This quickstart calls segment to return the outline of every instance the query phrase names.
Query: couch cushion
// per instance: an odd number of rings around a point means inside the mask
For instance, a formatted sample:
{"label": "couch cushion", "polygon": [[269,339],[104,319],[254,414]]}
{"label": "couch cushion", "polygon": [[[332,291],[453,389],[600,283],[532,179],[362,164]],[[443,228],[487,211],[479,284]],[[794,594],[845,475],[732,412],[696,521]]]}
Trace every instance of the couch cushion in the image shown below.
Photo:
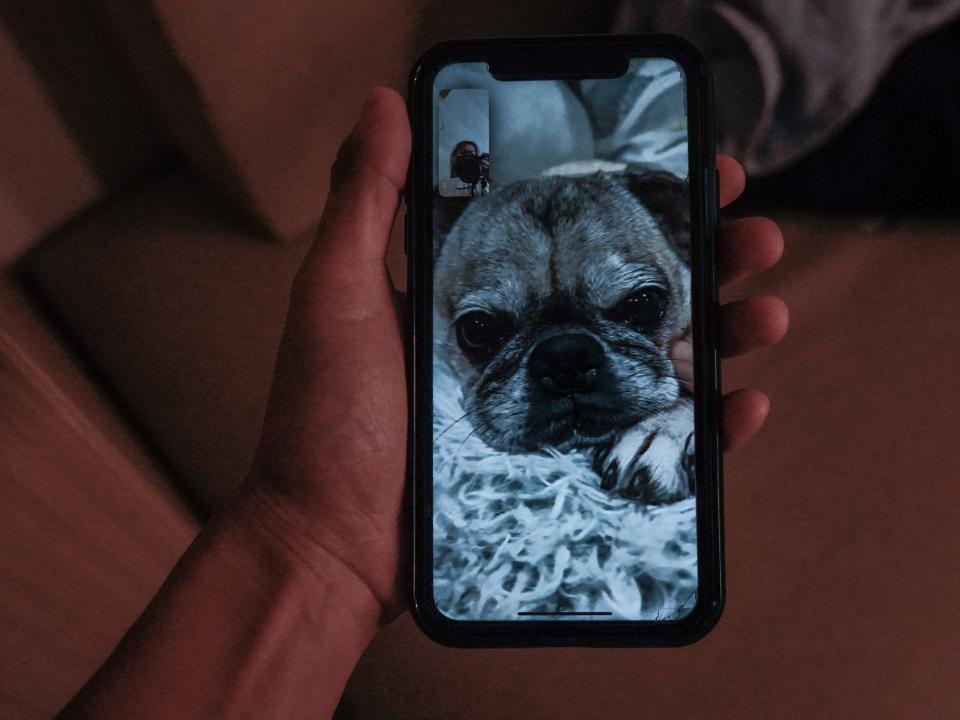
{"label": "couch cushion", "polygon": [[239,483],[248,468],[258,438],[276,352],[285,317],[291,280],[307,245],[306,238],[280,245],[248,228],[211,188],[185,172],[166,176],[137,193],[89,213],[40,246],[21,265],[24,276],[100,373],[104,385],[114,392],[191,491],[210,508]]}
{"label": "couch cushion", "polygon": [[71,357],[6,277],[0,277],[0,562],[0,716],[10,719],[50,717],[70,698],[105,659],[147,603],[197,530],[197,522],[154,462]]}
{"label": "couch cushion", "polygon": [[321,3],[298,0],[279,3],[238,3],[227,0],[200,3],[169,0],[104,0],[101,5],[156,111],[158,117],[201,172],[274,233],[286,238],[298,235],[315,222],[319,201],[326,193],[329,169],[339,144],[354,123],[370,85],[404,86],[416,11],[415,2],[385,3],[374,0],[339,0]]}
{"label": "couch cushion", "polygon": [[955,450],[960,390],[955,355],[960,348],[958,223],[917,223],[793,217],[783,219],[788,251],[780,267],[750,287],[780,293],[791,307],[792,327],[783,344],[725,364],[724,380],[727,390],[750,383],[773,395],[769,424],[748,447],[726,461],[725,497],[728,598],[723,619],[709,636],[692,647],[665,650],[541,649],[492,651],[447,649],[424,638],[406,614],[375,639],[350,681],[344,702],[352,717],[483,718],[526,717],[669,718],[960,717],[960,657],[955,650],[960,602],[960,492],[960,457]]}
{"label": "couch cushion", "polygon": [[0,213],[4,223],[0,233],[0,267],[8,263],[66,219],[165,161],[170,151],[162,135],[145,112],[133,80],[110,36],[84,2],[64,3],[53,0],[40,0],[28,3],[4,3],[0,13],[0,87],[4,88],[0,111]]}

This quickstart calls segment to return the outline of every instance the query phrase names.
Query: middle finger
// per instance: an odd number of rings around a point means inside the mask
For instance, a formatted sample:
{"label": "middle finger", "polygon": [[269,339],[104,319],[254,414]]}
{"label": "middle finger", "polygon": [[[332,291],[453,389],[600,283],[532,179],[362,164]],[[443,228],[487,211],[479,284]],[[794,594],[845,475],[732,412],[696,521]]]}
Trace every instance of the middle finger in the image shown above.
{"label": "middle finger", "polygon": [[777,224],[767,217],[747,217],[724,221],[720,228],[717,250],[717,269],[718,281],[721,286],[742,280],[759,271],[773,266],[783,254],[784,244],[783,236]]}

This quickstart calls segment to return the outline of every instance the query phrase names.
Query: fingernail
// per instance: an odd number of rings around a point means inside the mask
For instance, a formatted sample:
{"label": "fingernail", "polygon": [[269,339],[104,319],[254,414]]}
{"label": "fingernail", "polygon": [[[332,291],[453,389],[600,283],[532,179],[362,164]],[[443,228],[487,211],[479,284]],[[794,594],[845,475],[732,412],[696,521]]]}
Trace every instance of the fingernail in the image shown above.
{"label": "fingernail", "polygon": [[373,100],[373,99],[369,97],[364,100],[357,122],[355,126],[360,124],[369,113]]}
{"label": "fingernail", "polygon": [[376,103],[378,98],[377,94],[372,88],[367,94],[367,96],[361,109],[360,120],[363,120],[369,113]]}
{"label": "fingernail", "polygon": [[363,143],[364,127],[371,115],[371,110],[378,101],[377,95],[372,89],[368,94],[362,106],[360,114],[350,133],[340,145],[331,172],[331,193],[335,193],[340,186],[347,178],[354,168]]}
{"label": "fingernail", "polygon": [[362,136],[357,133],[358,123],[340,145],[331,169],[330,179],[331,183],[330,192],[334,193],[352,172],[356,164]]}

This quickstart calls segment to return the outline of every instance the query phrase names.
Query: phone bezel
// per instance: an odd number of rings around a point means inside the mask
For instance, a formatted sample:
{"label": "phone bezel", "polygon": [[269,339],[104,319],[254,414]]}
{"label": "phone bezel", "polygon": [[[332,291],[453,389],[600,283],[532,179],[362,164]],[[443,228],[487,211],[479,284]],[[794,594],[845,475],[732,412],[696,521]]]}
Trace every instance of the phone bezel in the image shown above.
{"label": "phone bezel", "polygon": [[[435,45],[422,55],[409,75],[408,108],[413,135],[412,156],[405,192],[407,209],[405,230],[411,321],[408,374],[410,420],[408,466],[412,489],[413,547],[412,614],[420,627],[430,638],[447,645],[465,647],[597,646],[675,646],[689,644],[704,636],[719,621],[724,601],[722,506],[722,467],[718,426],[720,379],[716,340],[717,284],[715,274],[714,249],[718,207],[712,79],[704,56],[683,38],[659,35],[594,35],[457,40]],[[694,354],[698,556],[698,600],[692,611],[680,620],[658,621],[519,620],[515,621],[453,620],[439,611],[433,599],[432,496],[433,412],[432,389],[432,342],[416,343],[416,338],[432,338],[433,203],[433,81],[438,70],[453,62],[482,62],[509,56],[511,65],[529,78],[558,76],[542,69],[568,67],[572,52],[581,57],[663,57],[675,60],[684,72],[687,92],[690,170],[692,315]]]}

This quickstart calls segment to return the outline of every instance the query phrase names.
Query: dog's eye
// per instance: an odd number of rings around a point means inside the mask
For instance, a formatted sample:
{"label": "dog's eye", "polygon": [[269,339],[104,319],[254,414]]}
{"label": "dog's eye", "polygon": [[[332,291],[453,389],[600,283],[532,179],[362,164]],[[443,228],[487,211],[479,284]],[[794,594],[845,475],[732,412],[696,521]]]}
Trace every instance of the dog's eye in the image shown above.
{"label": "dog's eye", "polygon": [[622,300],[614,309],[612,314],[615,319],[629,324],[643,330],[653,329],[663,318],[666,308],[666,293],[662,288],[654,286],[646,286],[638,289]]}
{"label": "dog's eye", "polygon": [[459,346],[468,357],[477,361],[484,361],[490,359],[510,337],[512,330],[510,322],[505,318],[481,311],[472,311],[459,318],[456,323],[456,335]]}

